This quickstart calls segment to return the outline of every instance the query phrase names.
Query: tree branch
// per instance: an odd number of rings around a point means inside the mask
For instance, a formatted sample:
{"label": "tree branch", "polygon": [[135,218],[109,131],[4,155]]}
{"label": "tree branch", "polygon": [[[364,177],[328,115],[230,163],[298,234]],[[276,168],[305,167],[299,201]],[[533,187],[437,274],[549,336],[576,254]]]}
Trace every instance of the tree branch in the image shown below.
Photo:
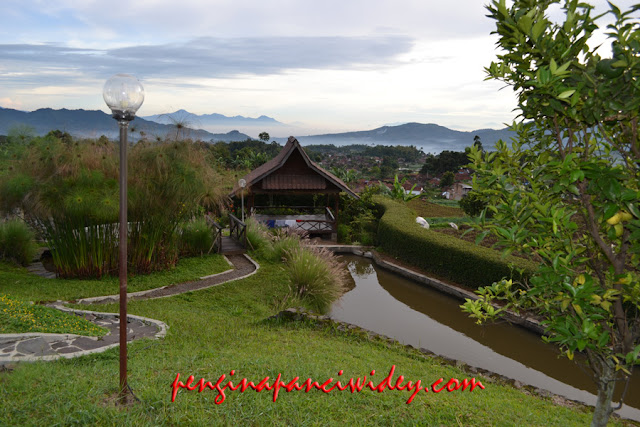
{"label": "tree branch", "polygon": [[588,216],[588,220],[586,225],[592,237],[600,249],[605,255],[612,265],[615,265],[616,261],[616,257],[610,246],[604,241],[600,235],[593,206],[591,202],[590,197],[586,190],[586,180],[583,180],[578,183],[578,187],[583,206],[587,209]]}

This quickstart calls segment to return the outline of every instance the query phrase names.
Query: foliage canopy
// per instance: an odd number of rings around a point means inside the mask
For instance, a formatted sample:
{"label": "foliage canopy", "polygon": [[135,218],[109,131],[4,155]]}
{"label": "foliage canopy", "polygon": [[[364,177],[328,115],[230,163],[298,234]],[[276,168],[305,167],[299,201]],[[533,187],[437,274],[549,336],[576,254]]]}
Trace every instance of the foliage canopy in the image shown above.
{"label": "foliage canopy", "polygon": [[[604,425],[612,411],[611,401],[616,382],[628,378],[640,355],[640,205],[640,138],[637,130],[640,101],[640,24],[634,16],[640,4],[624,12],[611,3],[609,12],[593,17],[593,6],[574,0],[563,0],[564,22],[554,23],[548,17],[549,7],[560,0],[517,0],[508,8],[504,0],[495,0],[488,6],[489,16],[494,19],[502,53],[487,69],[489,78],[500,80],[513,87],[517,95],[521,121],[512,125],[520,137],[511,144],[499,143],[495,152],[483,156],[476,146],[469,151],[477,174],[474,187],[488,202],[494,217],[490,223],[481,215],[480,225],[497,236],[508,252],[516,249],[535,254],[542,262],[535,275],[522,288],[507,280],[482,289],[480,301],[465,303],[465,309],[480,320],[492,318],[508,308],[533,311],[543,317],[549,341],[558,344],[570,359],[576,351],[585,351],[598,386],[598,398],[593,420],[593,425]],[[611,44],[611,57],[603,58],[595,48],[592,36],[603,18],[612,18],[606,32]],[[497,299],[507,303],[502,309],[496,309],[489,304]]]}

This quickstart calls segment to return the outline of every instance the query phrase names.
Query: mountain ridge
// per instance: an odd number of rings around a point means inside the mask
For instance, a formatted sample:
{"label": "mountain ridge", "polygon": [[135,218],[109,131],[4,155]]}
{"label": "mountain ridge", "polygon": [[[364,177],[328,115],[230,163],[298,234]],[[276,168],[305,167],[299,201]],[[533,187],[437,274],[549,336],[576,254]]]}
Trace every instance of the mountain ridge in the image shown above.
{"label": "mountain ridge", "polygon": [[439,152],[443,150],[460,151],[473,144],[475,136],[479,136],[483,146],[487,149],[493,149],[497,141],[501,139],[507,141],[517,134],[507,128],[497,130],[493,129],[481,129],[470,131],[463,131],[453,130],[438,124],[410,122],[396,126],[384,126],[369,130],[317,135],[302,136],[297,139],[302,143],[311,145],[320,144],[348,145],[352,144],[377,145],[414,145],[426,152]]}
{"label": "mountain ridge", "polygon": [[193,122],[199,126],[214,126],[227,125],[231,126],[238,125],[254,126],[275,125],[285,125],[271,117],[264,115],[254,118],[239,115],[233,116],[226,116],[218,113],[204,114],[200,115],[181,109],[172,113],[143,116],[145,120],[152,121],[163,124],[172,124],[177,121],[184,121]]}
{"label": "mountain ridge", "polygon": [[[395,126],[387,125],[368,130],[301,136],[296,137],[303,145],[332,144],[339,146],[355,144],[372,145],[414,145],[426,152],[438,153],[444,150],[461,151],[472,144],[475,136],[479,136],[485,149],[492,149],[499,138],[507,141],[516,134],[508,129],[480,129],[472,131],[458,131],[433,123],[424,123],[410,122]],[[96,138],[103,134],[111,138],[117,138],[119,130],[110,115],[100,110],[78,110],[43,108],[30,112],[0,107],[0,134],[7,134],[12,126],[23,124],[33,127],[38,135],[43,135],[54,129],[68,132],[76,136]],[[135,118],[131,125],[134,137],[140,137],[140,131],[144,132],[149,139],[171,137],[177,132],[175,122],[164,124],[145,119],[144,116]],[[187,119],[188,130],[180,131],[184,136],[205,141],[242,141],[251,137],[237,130],[224,133],[214,133],[204,130],[191,128],[194,124]],[[275,137],[270,139],[282,144],[286,143],[287,137]],[[177,110],[187,117],[192,114],[185,110]],[[229,117],[216,113],[201,116],[211,116]],[[278,121],[270,117],[262,115],[267,120]]]}
{"label": "mountain ridge", "polygon": [[[7,135],[11,128],[18,125],[25,125],[33,127],[38,135],[43,135],[52,130],[58,129],[79,137],[98,137],[102,135],[115,139],[119,134],[118,126],[110,115],[100,110],[86,110],[82,109],[70,110],[65,108],[61,109],[43,108],[28,112],[0,107],[0,134]],[[137,116],[130,124],[130,129],[134,129],[137,133],[143,132],[150,138],[158,137],[163,138],[176,132],[175,126],[165,124],[160,124]],[[249,136],[236,130],[225,133],[213,133],[200,129],[187,129],[188,137],[208,141],[222,141],[226,142],[249,139]]]}

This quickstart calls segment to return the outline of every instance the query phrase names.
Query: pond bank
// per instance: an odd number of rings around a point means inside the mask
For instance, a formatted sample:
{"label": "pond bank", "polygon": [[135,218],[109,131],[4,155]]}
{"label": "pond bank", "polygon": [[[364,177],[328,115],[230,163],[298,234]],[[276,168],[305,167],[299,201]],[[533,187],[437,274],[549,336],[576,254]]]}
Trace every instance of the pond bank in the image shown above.
{"label": "pond bank", "polygon": [[[337,253],[359,255],[370,259],[359,261],[353,256],[348,262],[350,271],[358,286],[338,301],[331,314],[332,319],[357,325],[365,330],[372,330],[384,337],[391,337],[420,351],[433,352],[457,365],[471,364],[475,373],[480,366],[483,372],[489,372],[511,384],[528,384],[535,393],[545,396],[554,394],[575,402],[588,405],[595,400],[593,385],[587,376],[574,364],[565,359],[558,360],[556,348],[542,342],[539,335],[543,332],[539,323],[511,316],[516,326],[525,328],[521,331],[505,323],[480,328],[459,309],[457,301],[475,296],[469,290],[434,279],[405,267],[395,264],[391,258],[360,247],[334,246],[332,250]],[[640,410],[626,404],[618,415],[640,421]],[[631,399],[631,405],[637,405],[637,400]]]}
{"label": "pond bank", "polygon": [[[411,280],[415,281],[457,298],[463,301],[466,299],[478,300],[478,296],[474,292],[469,289],[428,276],[418,271],[414,268],[400,265],[398,261],[388,256],[380,254],[369,247],[344,245],[320,245],[323,247],[337,254],[351,254],[372,259],[377,265]],[[525,328],[541,335],[544,334],[544,329],[537,320],[529,317],[523,317],[511,312],[507,312],[505,318],[510,322]]]}

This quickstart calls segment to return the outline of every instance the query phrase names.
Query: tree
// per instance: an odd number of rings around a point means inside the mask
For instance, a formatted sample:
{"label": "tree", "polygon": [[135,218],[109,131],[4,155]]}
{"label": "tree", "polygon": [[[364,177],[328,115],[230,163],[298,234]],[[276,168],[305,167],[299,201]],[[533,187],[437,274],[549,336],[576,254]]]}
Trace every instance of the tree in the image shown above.
{"label": "tree", "polygon": [[473,145],[476,146],[481,152],[483,149],[483,148],[480,136],[479,135],[475,135]]}
{"label": "tree", "polygon": [[440,154],[436,155],[431,154],[427,155],[425,162],[420,172],[422,174],[432,174],[439,175],[448,171],[454,172],[469,163],[468,157],[466,152],[456,152],[447,150],[443,150]]}
{"label": "tree", "polygon": [[460,208],[464,211],[466,215],[473,217],[480,215],[487,206],[486,200],[475,191],[472,191],[467,194],[463,196],[459,203]]}
{"label": "tree", "polygon": [[455,179],[455,175],[450,171],[448,171],[444,173],[440,182],[440,186],[441,188],[445,188],[450,186],[454,184]]}
{"label": "tree", "polygon": [[267,132],[263,132],[259,134],[259,138],[261,141],[268,142],[270,140],[270,136]]}
{"label": "tree", "polygon": [[[489,202],[478,225],[496,236],[507,251],[517,250],[536,256],[542,263],[526,283],[518,284],[506,279],[477,291],[481,298],[475,302],[468,300],[462,307],[481,322],[509,310],[534,312],[543,319],[548,341],[556,344],[571,360],[577,351],[585,353],[597,385],[598,395],[591,425],[605,425],[613,410],[612,397],[616,385],[628,380],[633,367],[639,363],[640,344],[640,150],[638,119],[640,108],[640,23],[632,17],[640,4],[625,13],[610,3],[610,11],[592,18],[592,6],[575,0],[563,1],[564,22],[554,23],[549,20],[548,8],[561,0],[515,0],[509,8],[503,0],[493,0],[487,8],[491,18],[495,20],[501,54],[487,69],[489,77],[504,82],[515,90],[521,115],[513,126],[519,137],[511,146],[499,141],[494,152],[483,157],[476,146],[469,153],[476,172],[474,187]],[[601,58],[591,37],[600,19],[612,17],[606,34],[611,42],[612,58]],[[485,221],[488,210],[495,215],[491,222]],[[498,308],[490,304],[497,299],[503,303]]]}

